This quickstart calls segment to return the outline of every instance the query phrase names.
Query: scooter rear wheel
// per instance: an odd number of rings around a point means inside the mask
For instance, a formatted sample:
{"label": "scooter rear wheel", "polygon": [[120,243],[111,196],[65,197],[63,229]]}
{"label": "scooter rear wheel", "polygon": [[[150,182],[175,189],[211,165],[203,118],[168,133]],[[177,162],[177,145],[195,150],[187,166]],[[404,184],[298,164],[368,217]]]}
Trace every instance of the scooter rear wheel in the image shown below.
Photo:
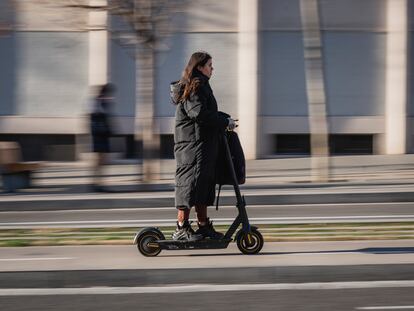
{"label": "scooter rear wheel", "polygon": [[155,243],[159,240],[163,240],[165,239],[163,235],[159,230],[153,229],[152,230],[148,230],[141,233],[137,238],[137,247],[140,253],[145,256],[150,257],[154,257],[158,255],[161,251],[161,249],[157,243]]}
{"label": "scooter rear wheel", "polygon": [[243,254],[255,254],[259,253],[262,248],[264,244],[264,240],[262,235],[257,229],[253,228],[252,229],[249,233],[242,231],[238,232],[236,241],[239,249]]}

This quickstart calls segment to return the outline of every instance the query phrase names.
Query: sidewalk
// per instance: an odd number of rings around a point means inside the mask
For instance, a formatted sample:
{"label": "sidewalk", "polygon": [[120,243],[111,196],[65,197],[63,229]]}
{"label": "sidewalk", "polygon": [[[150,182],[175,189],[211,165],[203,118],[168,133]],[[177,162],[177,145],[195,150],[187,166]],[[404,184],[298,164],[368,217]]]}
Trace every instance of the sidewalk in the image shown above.
{"label": "sidewalk", "polygon": [[[245,185],[241,186],[242,193],[249,196],[270,198],[264,204],[279,204],[331,202],[347,202],[352,201],[363,202],[374,199],[378,201],[414,201],[414,154],[385,156],[377,155],[331,157],[330,183],[311,183],[311,158],[292,158],[253,160],[247,162],[247,180]],[[161,179],[151,184],[143,184],[140,164],[117,160],[105,167],[105,193],[95,193],[90,191],[91,175],[90,163],[84,162],[44,163],[43,168],[34,173],[33,188],[24,189],[16,193],[0,193],[0,211],[32,208],[37,209],[104,208],[131,207],[146,203],[164,206],[173,205],[174,191],[174,180],[175,160],[161,160]],[[225,187],[222,204],[232,204],[226,199],[234,196],[231,187]]]}
{"label": "sidewalk", "polygon": [[85,246],[6,248],[2,249],[0,272],[0,288],[42,288],[92,286],[140,286],[182,284],[283,283],[348,281],[397,280],[411,280],[413,273],[414,261],[412,241],[369,241],[266,243],[261,253],[253,256],[242,255],[233,243],[225,250],[175,251],[163,252],[156,258],[142,257],[133,245],[123,246]]}

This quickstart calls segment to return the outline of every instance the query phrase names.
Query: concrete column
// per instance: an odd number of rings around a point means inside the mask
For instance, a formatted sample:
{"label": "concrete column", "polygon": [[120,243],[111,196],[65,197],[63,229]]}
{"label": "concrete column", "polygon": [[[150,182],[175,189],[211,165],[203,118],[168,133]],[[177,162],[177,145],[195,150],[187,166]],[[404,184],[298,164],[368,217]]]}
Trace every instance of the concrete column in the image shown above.
{"label": "concrete column", "polygon": [[[89,13],[89,81],[89,86],[101,85],[107,83],[108,77],[108,43],[107,20],[107,14],[106,10],[97,11],[91,10]],[[104,6],[108,2],[105,0],[90,0],[88,5],[95,6]]]}
{"label": "concrete column", "polygon": [[407,44],[408,37],[407,26],[407,0],[388,0],[387,5],[387,30],[386,53],[386,73],[385,106],[385,154],[404,154],[406,150],[407,122]]}
{"label": "concrete column", "polygon": [[[98,10],[100,11],[91,10],[88,14],[89,46],[88,65],[89,63],[88,74],[88,82],[91,89],[90,96],[95,96],[96,88],[91,88],[108,83],[108,36],[107,27],[108,15],[106,10]],[[87,139],[81,135],[76,135],[76,157],[79,159],[88,159],[89,155],[84,155],[86,143]],[[89,0],[89,6],[103,6],[107,5],[107,0]],[[89,133],[88,123],[89,119],[83,118],[79,125],[84,129],[80,132]],[[84,103],[88,105],[92,103]]]}
{"label": "concrete column", "polygon": [[239,0],[239,28],[238,67],[238,110],[239,126],[238,131],[243,148],[245,153],[246,159],[254,159],[258,156],[257,139],[257,116],[259,102],[258,97],[258,16],[259,0]]}

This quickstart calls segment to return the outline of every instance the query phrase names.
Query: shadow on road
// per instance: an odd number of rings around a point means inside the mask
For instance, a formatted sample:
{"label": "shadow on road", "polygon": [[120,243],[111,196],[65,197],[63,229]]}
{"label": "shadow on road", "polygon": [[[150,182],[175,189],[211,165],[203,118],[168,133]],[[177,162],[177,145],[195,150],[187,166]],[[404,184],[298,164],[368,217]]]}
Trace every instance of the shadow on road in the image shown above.
{"label": "shadow on road", "polygon": [[401,254],[414,253],[414,247],[385,247],[383,248],[367,248],[361,249],[358,251],[364,253],[381,254]]}
{"label": "shadow on road", "polygon": [[[414,247],[386,247],[382,248],[367,248],[352,250],[344,250],[322,251],[309,251],[287,252],[262,252],[256,255],[251,255],[254,256],[279,255],[304,254],[317,254],[340,253],[353,253],[360,252],[358,253],[381,254],[407,254],[414,253]],[[163,253],[162,257],[198,257],[221,256],[246,256],[240,253],[213,254],[211,253],[207,254],[203,253],[204,254],[187,254],[179,255],[181,254],[165,255]]]}

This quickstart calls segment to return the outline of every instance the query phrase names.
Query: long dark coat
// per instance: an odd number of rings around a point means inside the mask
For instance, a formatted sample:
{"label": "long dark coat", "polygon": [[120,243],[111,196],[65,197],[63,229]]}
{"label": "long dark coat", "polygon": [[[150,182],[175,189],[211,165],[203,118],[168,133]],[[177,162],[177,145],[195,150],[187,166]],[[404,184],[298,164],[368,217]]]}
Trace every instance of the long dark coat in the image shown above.
{"label": "long dark coat", "polygon": [[183,90],[180,84],[171,85],[171,97],[177,105],[175,119],[174,152],[177,165],[175,179],[175,204],[177,209],[185,209],[197,205],[213,205],[215,197],[215,183],[216,165],[218,152],[219,134],[224,131],[228,124],[228,119],[229,115],[218,111],[217,103],[207,77],[199,73],[196,78],[200,80],[200,85],[196,92],[190,96],[188,100],[178,101],[177,100]]}
{"label": "long dark coat", "polygon": [[95,104],[93,110],[90,115],[90,127],[93,145],[93,151],[100,153],[108,153],[110,150],[109,141],[113,131],[112,127],[112,123],[110,120],[110,107],[112,103],[110,101],[101,99],[102,98],[95,98]]}

